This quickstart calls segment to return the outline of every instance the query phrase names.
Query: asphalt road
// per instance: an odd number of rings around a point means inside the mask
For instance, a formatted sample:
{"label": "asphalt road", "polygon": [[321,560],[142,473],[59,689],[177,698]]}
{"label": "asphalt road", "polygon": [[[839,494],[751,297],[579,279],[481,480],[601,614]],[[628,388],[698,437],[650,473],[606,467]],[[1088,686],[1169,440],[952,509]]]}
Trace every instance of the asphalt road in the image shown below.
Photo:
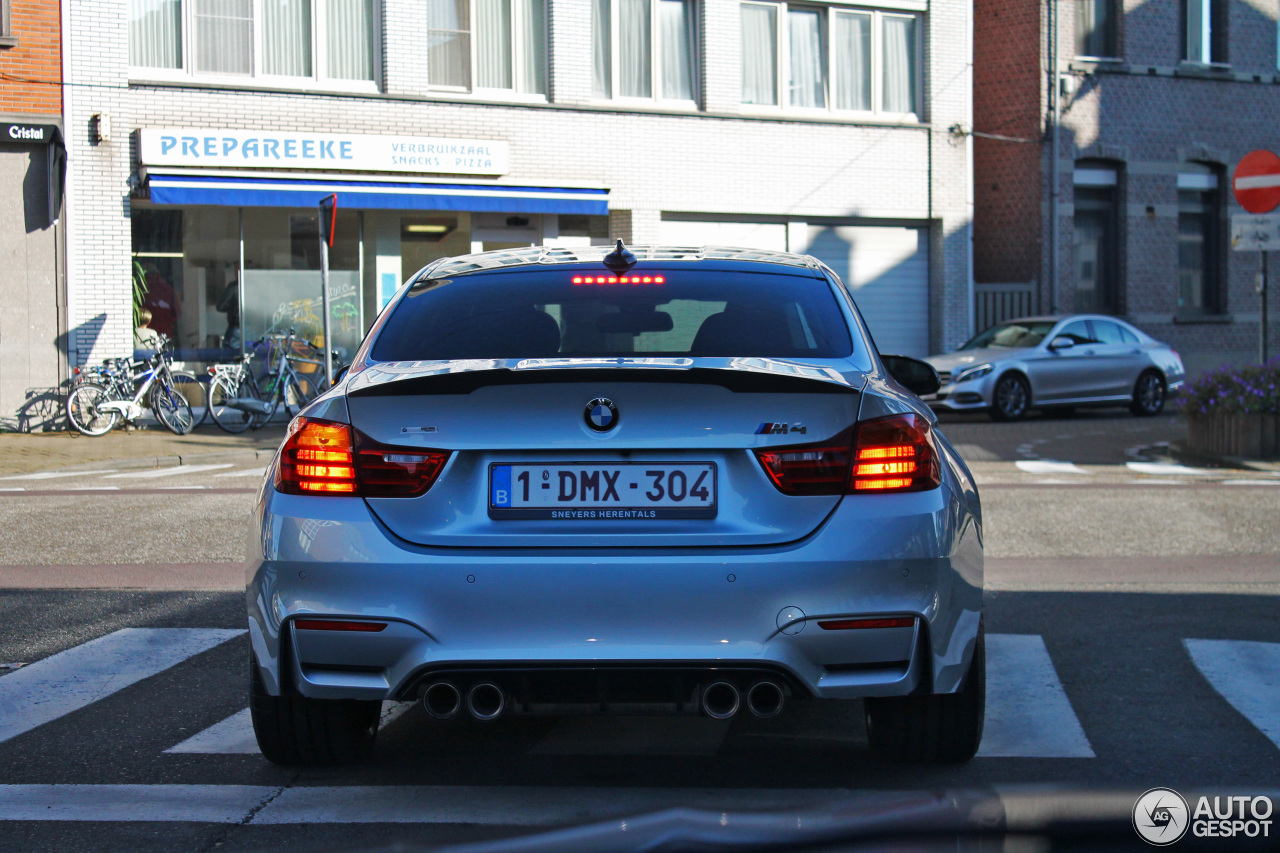
{"label": "asphalt road", "polygon": [[[870,757],[857,703],[796,703],[775,720],[675,718],[507,717],[493,723],[433,723],[417,706],[387,706],[375,760],[360,767],[297,771],[269,766],[244,739],[246,638],[241,569],[243,522],[251,506],[261,461],[124,478],[113,472],[1,481],[0,523],[0,665],[25,664],[0,670],[0,850],[351,850],[391,841],[437,844],[504,836],[542,827],[679,806],[734,811],[856,803],[871,792],[1046,785],[1142,791],[1155,786],[1250,794],[1280,787],[1280,623],[1276,618],[1280,581],[1280,477],[1273,472],[1189,468],[1135,450],[1178,438],[1176,422],[1085,414],[1081,417],[997,426],[969,417],[944,421],[942,429],[972,462],[983,496],[988,564],[985,615],[990,646],[988,723],[982,754],[964,767],[886,765]],[[59,660],[83,661],[85,671],[113,653],[118,664],[62,708],[34,686]]]}

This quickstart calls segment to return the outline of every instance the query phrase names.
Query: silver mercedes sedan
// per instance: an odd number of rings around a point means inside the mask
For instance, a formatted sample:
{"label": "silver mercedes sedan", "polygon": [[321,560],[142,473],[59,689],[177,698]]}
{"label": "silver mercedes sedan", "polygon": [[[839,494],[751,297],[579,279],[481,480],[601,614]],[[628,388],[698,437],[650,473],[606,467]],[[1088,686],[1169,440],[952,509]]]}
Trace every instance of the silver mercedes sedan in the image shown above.
{"label": "silver mercedes sedan", "polygon": [[293,420],[259,493],[250,536],[247,599],[252,651],[250,687],[253,726],[264,757],[281,764],[321,764],[358,759],[373,747],[383,700],[418,700],[429,718],[492,720],[508,713],[634,712],[775,718],[793,704],[863,700],[870,745],[881,755],[908,761],[964,761],[979,747],[984,713],[983,552],[980,504],[972,477],[917,395],[937,390],[937,376],[925,363],[877,354],[848,290],[831,270],[807,256],[731,249],[623,248],[503,250],[435,262],[407,281],[373,325],[344,380]]}
{"label": "silver mercedes sedan", "polygon": [[1027,317],[1001,323],[981,333],[952,354],[932,356],[925,360],[937,370],[943,387],[936,393],[923,398],[935,409],[951,411],[987,410],[993,419],[1007,421],[1020,419],[1033,408],[1065,410],[1085,406],[1127,406],[1135,416],[1154,416],[1162,410],[1168,394],[1182,385],[1186,374],[1178,352],[1120,319],[1102,315],[1076,315]]}

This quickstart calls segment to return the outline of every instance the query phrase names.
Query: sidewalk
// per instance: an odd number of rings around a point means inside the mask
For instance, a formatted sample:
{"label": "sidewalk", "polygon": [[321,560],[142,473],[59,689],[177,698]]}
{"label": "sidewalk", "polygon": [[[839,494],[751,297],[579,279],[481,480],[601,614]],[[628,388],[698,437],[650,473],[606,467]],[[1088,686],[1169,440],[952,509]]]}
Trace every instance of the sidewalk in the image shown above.
{"label": "sidewalk", "polygon": [[200,462],[269,460],[282,440],[286,425],[281,423],[233,436],[208,423],[186,436],[177,436],[161,428],[129,430],[117,429],[101,437],[87,437],[74,432],[42,433],[0,433],[0,475],[31,473],[51,470],[111,468],[120,469],[163,467]]}

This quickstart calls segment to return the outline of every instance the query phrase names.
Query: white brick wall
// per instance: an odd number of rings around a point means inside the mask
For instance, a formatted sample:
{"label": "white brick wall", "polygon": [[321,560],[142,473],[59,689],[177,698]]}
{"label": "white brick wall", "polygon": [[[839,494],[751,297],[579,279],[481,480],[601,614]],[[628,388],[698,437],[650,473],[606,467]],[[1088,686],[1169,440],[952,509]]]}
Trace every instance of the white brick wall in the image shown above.
{"label": "white brick wall", "polygon": [[[425,0],[384,0],[381,12],[384,93],[373,97],[127,84],[127,0],[78,0],[70,6],[71,28],[65,39],[74,94],[68,109],[71,244],[68,277],[76,353],[81,361],[122,353],[131,348],[129,182],[136,169],[130,147],[130,132],[150,125],[408,134],[506,139],[511,143],[512,167],[503,182],[555,185],[584,183],[609,188],[615,234],[638,241],[655,239],[662,211],[768,215],[798,219],[823,216],[897,220],[932,226],[931,302],[934,349],[958,344],[968,332],[968,225],[971,215],[964,143],[953,144],[945,129],[956,122],[971,122],[968,0],[932,0],[924,29],[927,128],[754,118],[740,109],[739,0],[703,0],[698,13],[704,44],[700,65],[703,112],[680,115],[591,102],[590,0],[549,0],[551,46],[548,104],[493,104],[431,94],[426,84]],[[115,138],[108,144],[89,144],[90,115],[105,110],[111,112]]]}

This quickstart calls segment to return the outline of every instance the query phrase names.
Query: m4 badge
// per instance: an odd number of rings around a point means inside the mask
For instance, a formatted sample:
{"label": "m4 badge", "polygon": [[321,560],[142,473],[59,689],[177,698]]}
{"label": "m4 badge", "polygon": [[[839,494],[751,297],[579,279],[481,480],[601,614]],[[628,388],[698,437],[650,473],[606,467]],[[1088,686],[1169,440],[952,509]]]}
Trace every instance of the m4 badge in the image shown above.
{"label": "m4 badge", "polygon": [[807,427],[799,423],[793,424],[766,422],[759,425],[755,433],[757,435],[784,435],[790,433],[794,433],[807,434]]}

